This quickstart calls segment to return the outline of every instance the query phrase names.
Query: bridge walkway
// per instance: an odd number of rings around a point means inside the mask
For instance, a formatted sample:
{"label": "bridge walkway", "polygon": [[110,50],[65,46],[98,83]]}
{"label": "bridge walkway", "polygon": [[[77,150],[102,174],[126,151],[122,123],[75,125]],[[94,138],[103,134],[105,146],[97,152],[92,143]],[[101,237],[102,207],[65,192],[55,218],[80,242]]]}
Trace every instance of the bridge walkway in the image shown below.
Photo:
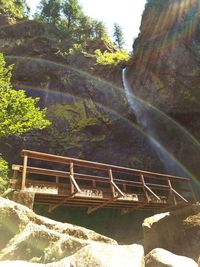
{"label": "bridge walkway", "polygon": [[[23,158],[23,165],[12,165],[13,176],[10,182],[14,189],[24,192],[32,192],[35,194],[34,201],[36,203],[49,204],[49,212],[62,205],[66,205],[83,207],[87,207],[87,213],[89,214],[101,208],[120,208],[123,214],[138,209],[154,209],[158,210],[164,208],[177,205],[181,203],[196,202],[196,197],[192,187],[191,180],[187,178],[139,170],[89,161],[28,150],[22,150],[21,155]],[[35,167],[42,164],[45,168]]]}

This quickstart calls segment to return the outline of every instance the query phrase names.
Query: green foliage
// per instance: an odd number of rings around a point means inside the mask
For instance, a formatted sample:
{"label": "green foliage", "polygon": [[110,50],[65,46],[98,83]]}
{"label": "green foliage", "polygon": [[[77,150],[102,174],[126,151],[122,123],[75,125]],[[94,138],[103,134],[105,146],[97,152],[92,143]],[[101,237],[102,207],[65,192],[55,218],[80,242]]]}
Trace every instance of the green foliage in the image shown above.
{"label": "green foliage", "polygon": [[82,7],[79,5],[78,0],[65,0],[62,6],[62,10],[64,15],[67,20],[67,26],[68,30],[72,28],[75,23],[76,26],[77,22],[79,22],[83,15]]}
{"label": "green foliage", "polygon": [[130,59],[130,57],[127,51],[124,50],[118,51],[114,53],[104,52],[103,54],[98,48],[95,52],[96,58],[97,63],[100,65],[111,65],[115,66],[121,63],[126,62]]}
{"label": "green foliage", "polygon": [[124,41],[122,29],[116,22],[114,25],[114,31],[113,35],[115,39],[115,45],[116,45],[118,49],[122,50],[123,48],[124,43],[125,43]]}
{"label": "green foliage", "polygon": [[73,48],[70,48],[66,53],[65,51],[65,55],[68,55],[73,56],[77,54],[84,53],[83,48],[84,47],[80,44],[76,43],[74,43],[72,47]]}
{"label": "green foliage", "polygon": [[107,30],[103,22],[97,20],[93,20],[92,22],[93,36],[95,38],[101,39],[105,37],[103,36],[108,36],[107,34]]}
{"label": "green foliage", "polygon": [[41,0],[41,1],[38,7],[39,13],[38,11],[35,15],[35,18],[40,21],[42,21],[48,23],[52,23],[56,25],[60,20],[61,1],[59,0]]}
{"label": "green foliage", "polygon": [[39,100],[38,98],[34,99],[30,97],[26,97],[25,91],[21,90],[13,90],[11,83],[11,73],[13,66],[5,67],[6,64],[4,59],[3,54],[0,53],[0,137],[12,135],[19,135],[24,133],[32,129],[40,129],[44,128],[51,123],[45,119],[45,115],[46,109],[41,110],[40,108],[35,106]]}
{"label": "green foliage", "polygon": [[100,39],[107,35],[107,30],[103,22],[93,19],[90,17],[85,15],[80,4],[79,4],[78,0],[41,0],[40,4],[39,4],[37,13],[35,15],[35,20],[47,23],[52,23],[60,30],[69,37],[70,36],[72,42],[77,43],[83,43],[88,40],[93,39]]}
{"label": "green foliage", "polygon": [[0,192],[4,191],[6,189],[8,182],[8,164],[1,156],[0,154]]}
{"label": "green foliage", "polygon": [[30,10],[27,3],[26,4],[26,0],[0,0],[0,13],[8,16],[12,16],[16,18],[23,18],[27,17]]}
{"label": "green foliage", "polygon": [[[13,66],[6,67],[6,63],[2,53],[0,53],[0,137],[5,137],[11,135],[19,135],[24,133],[32,129],[40,129],[44,128],[49,125],[51,125],[49,121],[45,119],[45,109],[41,110],[39,107],[35,107],[39,99],[38,98],[34,99],[30,97],[26,97],[25,91],[21,90],[13,90],[11,83],[12,72]],[[0,156],[0,191],[2,191],[6,188],[7,182],[8,163]]]}

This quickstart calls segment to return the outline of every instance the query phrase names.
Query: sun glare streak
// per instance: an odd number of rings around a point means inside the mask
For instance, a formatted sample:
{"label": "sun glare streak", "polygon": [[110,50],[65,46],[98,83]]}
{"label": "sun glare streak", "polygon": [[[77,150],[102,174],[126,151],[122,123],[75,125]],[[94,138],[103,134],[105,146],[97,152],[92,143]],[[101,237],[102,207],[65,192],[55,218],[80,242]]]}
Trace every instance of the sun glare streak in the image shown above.
{"label": "sun glare streak", "polygon": [[[33,60],[45,65],[46,64],[50,64],[56,67],[58,67],[68,69],[88,78],[94,81],[97,81],[102,84],[111,86],[113,88],[118,92],[122,93],[122,89],[112,83],[90,74],[84,71],[71,66],[69,66],[62,64],[50,61],[50,60],[34,58],[30,57],[12,56],[8,56],[5,58],[16,59],[29,60]],[[165,120],[173,126],[178,129],[179,134],[184,134],[184,138],[186,138],[187,142],[191,142],[197,146],[198,150],[200,150],[200,143],[183,127],[171,118],[161,111],[149,103],[145,101],[138,97],[137,96],[137,101],[138,101],[144,106],[148,108],[151,108],[151,110],[160,116],[161,120]],[[141,128],[135,125],[134,124],[134,128],[138,130],[146,136],[148,136],[149,135],[143,131],[145,130],[139,129]],[[170,157],[171,156],[167,149],[163,148],[163,152],[164,150],[168,156],[169,157],[173,160],[175,159]],[[100,105],[102,105],[102,108],[107,108],[105,109],[114,111],[105,106],[100,103]],[[181,164],[176,158],[176,161],[182,169]],[[193,179],[197,182],[197,178],[193,175],[192,174]],[[101,90],[108,90],[108,88],[101,87]],[[187,170],[188,175],[191,176],[191,171]],[[66,95],[63,92],[58,92],[60,93],[58,94]],[[40,87],[38,90],[43,91]],[[55,94],[57,94],[58,93],[54,90]],[[150,138],[154,139],[151,135]],[[160,144],[162,148],[162,146],[164,145]],[[49,90],[49,92],[51,91],[53,90]],[[115,113],[117,114],[116,110]]]}
{"label": "sun glare streak", "polygon": [[[135,59],[139,65],[149,61],[150,62],[157,65],[157,61],[160,59],[170,51],[177,47],[177,45],[183,44],[187,41],[191,39],[194,35],[197,29],[199,21],[198,17],[199,11],[194,14],[190,14],[193,8],[199,10],[200,6],[197,0],[183,0],[181,1],[175,1],[174,3],[170,3],[161,13],[156,15],[152,22],[152,25],[155,25],[150,37],[148,37],[149,33],[145,38],[152,44],[144,51],[142,47],[138,49],[135,55]],[[148,30],[150,25],[147,25]],[[188,19],[184,20],[186,16]],[[153,14],[150,15],[153,16]]]}
{"label": "sun glare streak", "polygon": [[[149,133],[148,133],[142,128],[139,125],[128,119],[119,113],[109,107],[106,106],[101,104],[96,101],[95,100],[95,104],[105,111],[107,113],[119,119],[120,118],[121,119],[129,125],[129,126],[142,134],[142,136],[149,139],[153,142],[157,144],[161,150],[166,156],[169,159],[182,169],[193,181],[199,185],[199,182],[196,176],[189,171],[180,161],[167,150],[167,148],[160,143]],[[87,98],[83,97],[76,96],[76,101],[83,100],[88,100]],[[68,97],[70,96],[74,96],[74,95],[67,93],[60,93],[63,95]],[[34,88],[32,87],[31,89],[40,91],[41,93],[42,89],[38,88]],[[57,94],[54,90],[52,93]],[[149,103],[148,106],[149,108]]]}

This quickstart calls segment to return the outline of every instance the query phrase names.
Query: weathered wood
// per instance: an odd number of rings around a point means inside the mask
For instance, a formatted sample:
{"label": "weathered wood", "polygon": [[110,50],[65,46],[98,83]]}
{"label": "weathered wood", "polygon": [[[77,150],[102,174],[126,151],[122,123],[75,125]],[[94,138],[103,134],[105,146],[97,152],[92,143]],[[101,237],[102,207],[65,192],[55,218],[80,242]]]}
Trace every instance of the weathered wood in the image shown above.
{"label": "weathered wood", "polygon": [[91,208],[88,208],[87,214],[90,214],[95,211],[99,209],[109,205],[109,204],[114,202],[120,197],[118,196],[113,198],[112,198],[95,207]]}
{"label": "weathered wood", "polygon": [[70,179],[71,190],[71,194],[74,194],[75,191],[74,188],[76,185],[75,186],[76,182],[74,185],[74,166],[73,162],[70,162],[70,177],[69,175]]}
{"label": "weathered wood", "polygon": [[149,191],[157,200],[161,201],[161,199],[148,187],[145,183],[144,185],[145,189]]}
{"label": "weathered wood", "polygon": [[59,184],[59,176],[56,176],[56,183]]}
{"label": "weathered wood", "polygon": [[109,175],[110,185],[113,199],[115,196],[115,188],[113,184],[113,179],[112,170],[111,167],[108,171]]}
{"label": "weathered wood", "polygon": [[74,193],[66,197],[62,200],[56,204],[49,207],[48,211],[51,212],[66,202],[68,199],[73,198],[76,193],[75,191]]}
{"label": "weathered wood", "polygon": [[122,197],[126,196],[124,194],[118,187],[115,183],[114,181],[111,181],[112,186],[115,188],[118,193],[119,198],[120,196],[124,196]]}
{"label": "weathered wood", "polygon": [[[72,158],[50,154],[39,152],[27,150],[22,150],[21,155],[22,156],[28,155],[29,158],[53,162],[63,163],[65,164],[69,164],[72,162],[77,166],[88,168],[92,168],[96,169],[107,170],[112,169],[113,172],[118,172],[130,174],[137,175],[139,176],[141,172],[145,177],[147,177],[157,179],[168,178],[168,175],[146,171],[138,170],[125,167],[115,166],[116,165],[111,165],[89,161]],[[182,179],[182,181],[186,181],[189,179],[188,178],[177,176],[172,176],[171,174],[170,178],[180,182]]]}
{"label": "weathered wood", "polygon": [[[130,211],[138,208],[147,209],[157,209],[170,204],[165,199],[168,191],[176,199],[177,196],[183,202],[187,201],[183,192],[192,193],[188,183],[189,179],[182,177],[171,176],[117,166],[60,156],[33,151],[23,150],[21,155],[25,158],[23,166],[17,165],[13,165],[14,172],[22,172],[23,189],[36,192],[36,202],[50,203],[50,210],[53,210],[61,205],[66,205],[85,206],[89,207],[88,214],[103,207],[107,208],[109,207],[128,208]],[[61,163],[70,170],[63,171],[39,168],[35,167],[27,166],[27,162],[28,158],[50,162],[54,162]],[[26,179],[27,173],[41,175],[40,180],[35,181]],[[180,195],[176,190],[179,183],[186,183],[187,189],[183,188]],[[54,177],[54,182],[42,181],[42,175]],[[76,166],[81,167],[79,170],[85,169],[84,173],[75,173]],[[175,181],[175,188],[170,187],[169,180],[169,176],[171,181]],[[102,174],[99,175],[89,174],[92,169]],[[14,186],[17,188],[22,187],[17,181]],[[65,178],[67,179],[60,179],[60,177]],[[45,188],[47,189],[45,193]]]}
{"label": "weathered wood", "polygon": [[142,185],[143,191],[145,196],[145,200],[148,204],[149,201],[149,198],[148,193],[145,187],[145,180],[143,174],[140,174]]}
{"label": "weathered wood", "polygon": [[172,188],[173,193],[176,195],[185,202],[189,202],[175,190]]}
{"label": "weathered wood", "polygon": [[22,181],[21,190],[24,190],[26,185],[26,179],[27,167],[28,157],[26,154],[24,157],[23,166],[22,177]]}
{"label": "weathered wood", "polygon": [[174,194],[172,185],[170,180],[168,176],[168,179],[167,180],[170,192],[170,195],[173,201],[174,205],[178,205],[177,204],[176,198]]}

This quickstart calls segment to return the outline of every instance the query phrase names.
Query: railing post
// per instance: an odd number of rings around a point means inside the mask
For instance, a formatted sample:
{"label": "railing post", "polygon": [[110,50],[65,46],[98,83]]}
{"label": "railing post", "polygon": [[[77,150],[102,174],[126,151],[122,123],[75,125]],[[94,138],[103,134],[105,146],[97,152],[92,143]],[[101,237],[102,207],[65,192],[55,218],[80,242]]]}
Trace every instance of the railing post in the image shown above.
{"label": "railing post", "polygon": [[26,155],[25,154],[23,162],[23,166],[22,179],[21,190],[24,190],[26,185],[26,178],[27,168],[28,156]]}
{"label": "railing post", "polygon": [[94,180],[92,180],[92,184],[93,188],[96,188],[96,181]]}
{"label": "railing post", "polygon": [[168,176],[167,180],[170,192],[170,195],[173,201],[174,205],[177,205],[177,203],[175,195],[174,196],[172,185],[170,180]]}
{"label": "railing post", "polygon": [[72,181],[72,180],[74,177],[74,166],[73,162],[70,162],[70,186],[71,194],[75,193],[74,192],[74,185]]}
{"label": "railing post", "polygon": [[112,183],[113,181],[112,169],[111,168],[108,170],[109,176],[111,189],[112,193],[112,197],[114,198],[115,196],[115,189]]}
{"label": "railing post", "polygon": [[194,202],[195,204],[197,202],[197,198],[192,186],[191,181],[192,180],[188,180],[188,183],[190,190],[191,191]]}
{"label": "railing post", "polygon": [[56,176],[56,184],[59,184],[59,176]]}
{"label": "railing post", "polygon": [[145,181],[144,177],[142,173],[140,173],[140,176],[143,190],[145,197],[145,202],[149,203],[149,197],[147,191],[145,187]]}

